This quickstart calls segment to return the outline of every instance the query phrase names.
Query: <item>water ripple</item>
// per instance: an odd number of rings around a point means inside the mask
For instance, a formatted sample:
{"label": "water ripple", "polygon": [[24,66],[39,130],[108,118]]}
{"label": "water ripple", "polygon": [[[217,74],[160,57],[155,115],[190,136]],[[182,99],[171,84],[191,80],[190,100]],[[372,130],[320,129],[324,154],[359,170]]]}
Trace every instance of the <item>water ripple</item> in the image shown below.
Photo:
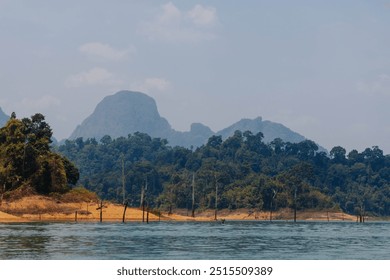
{"label": "water ripple", "polygon": [[301,222],[297,223],[285,222],[246,222],[229,222],[222,224],[213,222],[207,223],[192,223],[170,222],[144,224],[140,223],[128,223],[124,224],[114,223],[40,223],[0,224],[0,259],[390,259],[390,223],[368,223],[362,224],[342,222]]}

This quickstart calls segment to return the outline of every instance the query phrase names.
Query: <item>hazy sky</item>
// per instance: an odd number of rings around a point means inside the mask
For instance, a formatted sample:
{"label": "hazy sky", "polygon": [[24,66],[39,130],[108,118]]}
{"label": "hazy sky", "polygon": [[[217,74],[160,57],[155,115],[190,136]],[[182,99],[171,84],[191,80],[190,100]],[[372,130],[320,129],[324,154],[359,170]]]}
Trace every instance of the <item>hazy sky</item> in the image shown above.
{"label": "hazy sky", "polygon": [[130,1],[120,0],[110,1],[96,0],[84,1],[0,0],[0,106],[8,115],[14,110],[18,117],[29,116],[36,112],[43,113],[54,131],[54,136],[60,139],[68,137],[76,126],[90,114],[103,97],[122,89],[142,91],[155,98],[161,115],[177,130],[188,130],[192,122],[200,122],[217,131],[243,118],[254,118],[258,116],[283,124],[329,149],[336,145],[359,150],[377,145],[388,154],[390,147],[390,1],[375,0],[325,1],[248,1]]}

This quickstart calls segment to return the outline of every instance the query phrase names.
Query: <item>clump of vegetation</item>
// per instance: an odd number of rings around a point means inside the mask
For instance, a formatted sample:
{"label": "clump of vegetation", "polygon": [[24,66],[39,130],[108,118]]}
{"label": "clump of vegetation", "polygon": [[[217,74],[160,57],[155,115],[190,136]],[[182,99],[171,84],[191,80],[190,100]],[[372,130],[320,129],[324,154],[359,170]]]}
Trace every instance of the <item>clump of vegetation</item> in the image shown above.
{"label": "clump of vegetation", "polygon": [[99,198],[96,193],[86,189],[87,188],[81,187],[77,187],[75,188],[74,188],[68,192],[62,195],[61,194],[60,201],[63,202],[98,202]]}
{"label": "clump of vegetation", "polygon": [[50,144],[51,144],[52,131],[42,114],[36,114],[29,118],[17,119],[14,112],[11,117],[4,127],[0,128],[0,202],[7,193],[10,197],[12,193],[16,195],[25,190],[39,194],[48,194],[53,192],[64,193],[68,191],[72,185],[76,184],[79,178],[79,173],[77,168],[65,157],[51,150]]}
{"label": "clump of vegetation", "polygon": [[27,196],[32,196],[37,194],[36,189],[28,185],[23,185],[17,188],[18,189],[8,191],[3,194],[3,199],[9,202],[15,201]]}

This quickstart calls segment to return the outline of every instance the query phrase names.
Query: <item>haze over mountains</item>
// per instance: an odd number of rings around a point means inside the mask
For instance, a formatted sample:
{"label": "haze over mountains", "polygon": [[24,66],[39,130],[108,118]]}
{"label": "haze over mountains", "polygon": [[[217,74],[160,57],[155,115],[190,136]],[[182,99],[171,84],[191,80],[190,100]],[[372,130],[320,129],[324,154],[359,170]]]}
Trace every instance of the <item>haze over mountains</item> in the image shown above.
{"label": "haze over mountains", "polygon": [[121,91],[114,95],[105,97],[96,107],[93,113],[82,122],[74,131],[69,138],[74,139],[81,137],[85,139],[90,138],[95,138],[99,141],[104,135],[109,135],[113,138],[124,136],[138,131],[146,133],[153,137],[158,137],[167,138],[172,131],[168,121],[163,118],[159,115],[155,101],[150,97],[142,93]]}
{"label": "haze over mountains", "polygon": [[74,139],[81,137],[85,139],[92,138],[99,140],[105,135],[109,135],[114,138],[138,132],[146,133],[153,137],[166,138],[171,146],[197,147],[206,143],[210,136],[215,135],[221,135],[224,139],[232,135],[237,130],[244,131],[248,130],[255,134],[261,131],[264,135],[264,141],[269,142],[276,138],[281,138],[283,141],[295,143],[305,140],[305,137],[280,124],[269,121],[263,121],[261,117],[253,119],[243,119],[220,131],[214,132],[208,127],[200,123],[193,123],[189,131],[183,132],[174,130],[165,118],[161,117],[158,111],[156,103],[154,99],[141,92],[125,91],[120,91],[113,95],[105,97],[97,106],[92,114],[83,121],[74,131],[69,138]]}
{"label": "haze over mountains", "polygon": [[[235,133],[236,129],[243,132],[248,130],[255,134],[261,131],[264,135],[264,142],[268,143],[277,138],[281,138],[283,141],[295,143],[305,140],[305,137],[293,131],[281,124],[272,122],[267,120],[263,121],[261,117],[253,119],[242,119],[226,128],[216,132],[213,131],[208,127],[200,123],[192,123],[189,131],[180,131],[174,130],[166,119],[160,116],[155,100],[144,93],[131,91],[120,91],[113,95],[105,97],[96,107],[93,113],[88,117],[74,130],[69,139],[75,139],[81,137],[85,139],[92,138],[99,140],[104,136],[108,135],[115,138],[138,132],[146,133],[153,137],[166,138],[171,146],[198,147],[206,143],[209,138],[213,135],[221,135],[224,140]],[[4,113],[0,106],[0,127],[4,126],[9,119],[8,115]]]}
{"label": "haze over mountains", "polygon": [[3,127],[8,120],[9,118],[9,116],[4,113],[1,107],[0,108],[0,127]]}

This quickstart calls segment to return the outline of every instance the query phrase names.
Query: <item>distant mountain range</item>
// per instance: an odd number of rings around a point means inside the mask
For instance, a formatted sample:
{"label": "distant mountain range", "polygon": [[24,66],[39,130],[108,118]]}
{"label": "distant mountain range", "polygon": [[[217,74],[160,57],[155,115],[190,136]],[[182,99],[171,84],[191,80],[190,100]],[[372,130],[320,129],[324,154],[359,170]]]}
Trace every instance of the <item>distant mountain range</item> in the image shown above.
{"label": "distant mountain range", "polygon": [[85,139],[92,138],[99,140],[106,135],[110,135],[113,139],[122,136],[126,136],[135,132],[143,132],[148,134],[153,137],[166,138],[171,146],[197,147],[205,144],[211,135],[221,135],[224,140],[234,134],[235,130],[246,131],[248,130],[255,134],[261,131],[264,135],[264,141],[268,142],[280,137],[283,141],[295,143],[305,140],[305,137],[293,131],[281,124],[268,121],[263,121],[261,117],[253,119],[243,119],[220,131],[214,132],[208,127],[199,123],[195,123],[191,125],[190,131],[183,132],[174,130],[165,118],[161,117],[158,111],[156,103],[154,99],[141,92],[125,91],[121,91],[113,95],[105,97],[97,106],[92,114],[83,121],[74,131],[69,138],[74,139],[81,137]]}
{"label": "distant mountain range", "polygon": [[9,119],[10,117],[4,113],[1,107],[0,108],[0,127],[3,127]]}
{"label": "distant mountain range", "polygon": [[[166,119],[160,116],[155,100],[144,93],[129,91],[120,91],[113,95],[105,97],[96,107],[93,113],[88,117],[74,130],[69,139],[76,139],[80,137],[85,139],[92,138],[99,140],[105,135],[109,135],[113,138],[124,136],[138,132],[146,133],[153,137],[166,138],[171,146],[198,147],[206,143],[209,138],[214,135],[221,135],[224,140],[235,133],[236,130],[245,131],[250,131],[254,134],[261,132],[264,134],[264,142],[268,143],[277,138],[281,138],[283,141],[295,143],[300,142],[307,138],[293,131],[281,124],[272,122],[267,120],[263,121],[261,117],[253,119],[242,119],[226,128],[217,132],[212,131],[210,128],[200,123],[195,123],[191,124],[190,130],[185,132],[174,130]],[[0,127],[4,126],[10,117],[3,112],[0,107]],[[52,142],[57,143],[54,137]],[[324,150],[321,146],[319,150]]]}

